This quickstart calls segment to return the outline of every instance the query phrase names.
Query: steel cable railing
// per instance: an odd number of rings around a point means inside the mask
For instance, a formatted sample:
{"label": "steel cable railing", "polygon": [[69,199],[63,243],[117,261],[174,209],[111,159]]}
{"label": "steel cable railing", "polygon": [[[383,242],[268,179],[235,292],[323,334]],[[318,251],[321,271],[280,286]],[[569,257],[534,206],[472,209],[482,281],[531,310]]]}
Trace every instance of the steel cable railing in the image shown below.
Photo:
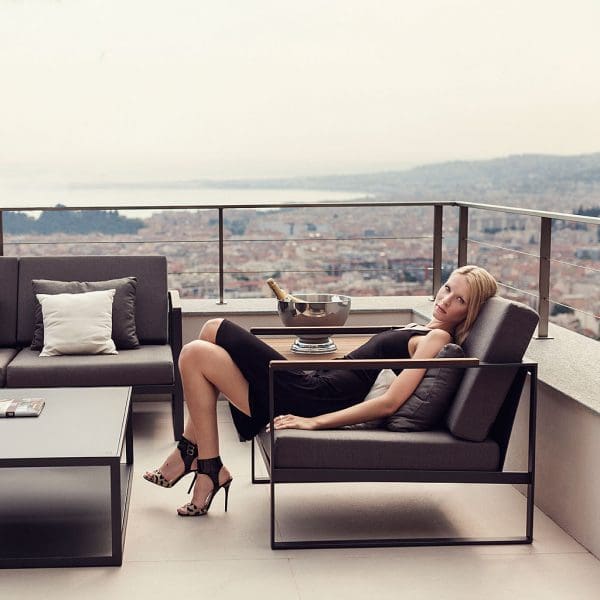
{"label": "steel cable railing", "polygon": [[[83,238],[53,240],[18,238],[4,231],[3,214],[7,212],[23,212],[19,207],[0,207],[0,255],[4,254],[5,248],[20,252],[21,248],[83,246],[87,249],[116,247],[129,248],[135,245],[161,252],[179,245],[186,246],[186,251],[178,253],[171,258],[181,266],[170,275],[190,277],[205,275],[211,279],[218,278],[218,283],[199,286],[203,289],[215,289],[220,303],[225,303],[226,279],[261,278],[275,272],[291,275],[319,275],[335,273],[338,278],[351,272],[366,279],[392,279],[401,267],[409,279],[418,276],[423,283],[429,281],[431,294],[440,286],[444,272],[457,265],[488,260],[490,251],[512,253],[525,259],[537,260],[537,284],[531,286],[535,291],[515,286],[509,280],[500,283],[514,295],[527,296],[540,314],[539,337],[547,337],[551,304],[599,320],[595,309],[576,307],[551,294],[551,265],[583,270],[592,278],[600,274],[600,260],[588,266],[552,257],[552,223],[563,221],[588,226],[600,226],[600,218],[469,202],[444,202],[342,201],[320,203],[280,203],[241,205],[108,207],[120,210],[168,210],[170,215],[180,211],[217,211],[218,217],[214,219],[215,235],[164,237],[125,236],[117,240],[88,235]],[[385,208],[392,211],[421,207],[422,212],[432,209],[432,236],[413,232],[409,235],[390,235],[371,229],[368,236],[350,232],[340,235],[299,236],[291,237],[279,231],[276,237],[255,234],[245,238],[226,231],[225,215],[241,210],[272,209],[310,209],[317,213],[322,209],[363,209],[367,207],[373,210]],[[539,240],[537,253],[469,235],[469,220],[474,211],[494,212],[533,218],[539,222],[539,229],[535,231]],[[424,249],[413,265],[398,258],[352,260],[338,256],[328,262],[323,254],[331,245],[346,246],[357,242],[375,247],[379,244],[395,244],[397,253],[402,251],[401,244],[420,243]],[[236,262],[246,257],[244,249],[264,244],[283,247],[287,244],[314,246],[314,257],[295,259],[293,268],[282,260],[279,265],[270,263],[268,268],[239,268]],[[444,235],[444,207],[449,208],[458,207],[458,217],[455,256],[442,256],[452,254],[453,246],[449,235]],[[215,268],[189,269],[182,258],[196,245],[204,248],[198,253],[214,262]],[[104,210],[99,206],[79,207],[33,207],[26,209],[35,211]],[[446,223],[454,221],[452,212]],[[272,251],[264,250],[269,260]],[[307,267],[309,259],[316,266]],[[261,218],[269,219],[265,212]]]}

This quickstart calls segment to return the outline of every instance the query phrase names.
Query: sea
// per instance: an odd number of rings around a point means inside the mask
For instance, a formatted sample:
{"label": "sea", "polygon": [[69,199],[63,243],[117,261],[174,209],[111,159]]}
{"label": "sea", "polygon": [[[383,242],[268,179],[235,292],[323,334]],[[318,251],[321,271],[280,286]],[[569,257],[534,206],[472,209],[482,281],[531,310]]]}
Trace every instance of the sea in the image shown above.
{"label": "sea", "polygon": [[117,209],[122,216],[145,219],[155,213],[176,208],[196,208],[220,206],[246,206],[261,205],[324,202],[335,202],[351,200],[363,200],[373,196],[362,192],[295,189],[201,188],[197,189],[158,187],[105,187],[65,188],[53,187],[34,189],[20,189],[4,190],[0,199],[0,208],[19,209],[37,217],[41,209],[54,207],[60,205],[74,209],[87,207]]}

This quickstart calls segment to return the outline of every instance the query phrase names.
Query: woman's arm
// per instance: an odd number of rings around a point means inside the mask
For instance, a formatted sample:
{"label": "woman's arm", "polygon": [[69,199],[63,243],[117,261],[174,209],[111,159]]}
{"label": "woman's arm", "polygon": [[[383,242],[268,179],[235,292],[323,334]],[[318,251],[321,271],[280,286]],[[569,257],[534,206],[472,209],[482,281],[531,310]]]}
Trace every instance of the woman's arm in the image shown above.
{"label": "woman's arm", "polygon": [[[302,429],[331,429],[372,420],[389,416],[395,413],[404,402],[408,399],[418,386],[424,376],[426,369],[404,369],[395,379],[389,389],[379,397],[359,403],[348,408],[314,417],[308,418],[291,415],[283,415],[275,419],[275,429],[297,428]],[[449,334],[441,330],[434,330],[420,339],[412,359],[425,359],[435,357],[444,345],[451,340]]]}

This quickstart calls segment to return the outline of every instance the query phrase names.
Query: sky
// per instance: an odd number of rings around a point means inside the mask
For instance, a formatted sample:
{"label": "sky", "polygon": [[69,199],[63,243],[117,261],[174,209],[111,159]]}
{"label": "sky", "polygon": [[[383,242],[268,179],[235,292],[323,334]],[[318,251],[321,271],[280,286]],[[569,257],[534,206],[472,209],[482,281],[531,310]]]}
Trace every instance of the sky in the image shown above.
{"label": "sky", "polygon": [[600,151],[600,2],[596,0],[302,0],[162,0],[0,0],[0,184],[53,182],[140,181],[359,173],[399,169],[437,161],[482,159],[522,153],[576,154]]}

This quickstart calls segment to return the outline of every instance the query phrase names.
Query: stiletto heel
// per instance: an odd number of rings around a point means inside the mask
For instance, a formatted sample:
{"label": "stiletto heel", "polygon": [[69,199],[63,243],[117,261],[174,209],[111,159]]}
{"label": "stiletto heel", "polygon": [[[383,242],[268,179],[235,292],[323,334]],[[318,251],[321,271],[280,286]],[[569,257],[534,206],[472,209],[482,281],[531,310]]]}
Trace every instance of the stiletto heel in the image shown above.
{"label": "stiletto heel", "polygon": [[223,483],[219,484],[218,478],[220,471],[223,466],[220,456],[208,459],[198,459],[197,464],[197,470],[188,493],[194,485],[199,474],[207,475],[212,480],[213,488],[207,496],[203,505],[199,506],[191,502],[176,510],[180,516],[201,516],[207,514],[214,498],[218,491],[223,487],[225,494],[225,512],[227,512],[229,488],[232,481],[231,477]]}
{"label": "stiletto heel", "polygon": [[170,488],[180,481],[183,477],[192,472],[191,465],[198,455],[198,450],[197,445],[193,443],[183,436],[182,436],[177,445],[179,451],[184,464],[184,470],[182,474],[170,480],[167,480],[160,471],[159,469],[143,474],[144,479],[154,484],[164,488]]}
{"label": "stiletto heel", "polygon": [[227,512],[228,504],[228,500],[229,488],[231,483],[231,479],[227,484],[222,487],[224,487],[225,495],[224,507],[224,511]]}

